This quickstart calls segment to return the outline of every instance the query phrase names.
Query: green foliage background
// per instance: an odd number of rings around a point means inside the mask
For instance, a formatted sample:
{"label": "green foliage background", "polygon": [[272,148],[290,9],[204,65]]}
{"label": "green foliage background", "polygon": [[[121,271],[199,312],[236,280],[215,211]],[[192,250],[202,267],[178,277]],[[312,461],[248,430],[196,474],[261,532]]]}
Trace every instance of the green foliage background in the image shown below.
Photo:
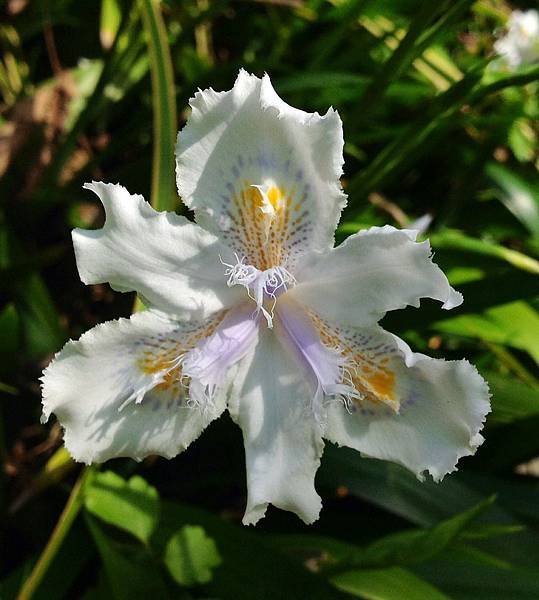
{"label": "green foliage background", "polygon": [[[157,598],[316,599],[355,597],[381,600],[539,598],[539,383],[539,302],[538,64],[510,73],[493,60],[492,43],[513,8],[530,8],[531,1],[511,6],[501,0],[242,0],[103,0],[99,2],[6,0],[2,3],[0,83],[0,456],[3,466],[0,483],[0,597],[5,598]],[[346,143],[344,185],[351,199],[338,231],[338,241],[361,228],[387,223],[403,227],[428,214],[434,218],[428,232],[439,263],[465,298],[464,306],[445,314],[434,303],[388,315],[383,326],[407,340],[415,350],[448,358],[469,358],[491,384],[493,411],[486,426],[484,446],[441,484],[421,483],[397,465],[361,458],[357,453],[328,446],[316,482],[325,504],[319,522],[307,528],[293,515],[272,509],[255,529],[239,525],[245,502],[244,463],[240,432],[227,417],[212,425],[189,450],[175,460],[113,461],[101,468],[80,472],[63,450],[58,425],[40,426],[39,373],[63,342],[103,320],[130,314],[134,298],[113,293],[105,286],[84,287],[78,279],[70,239],[72,227],[99,227],[104,215],[82,183],[95,178],[123,184],[133,192],[144,193],[157,208],[182,210],[173,187],[173,146],[176,130],[187,118],[187,100],[199,88],[229,89],[240,66],[259,74],[268,71],[278,92],[292,105],[320,113],[333,104],[343,118]]]}

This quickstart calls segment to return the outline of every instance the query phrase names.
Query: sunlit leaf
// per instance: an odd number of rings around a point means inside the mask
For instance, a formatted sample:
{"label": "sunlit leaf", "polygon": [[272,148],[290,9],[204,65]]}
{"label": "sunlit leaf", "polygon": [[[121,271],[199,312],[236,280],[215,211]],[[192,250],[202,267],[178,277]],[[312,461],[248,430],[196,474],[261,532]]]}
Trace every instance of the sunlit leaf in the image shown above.
{"label": "sunlit leaf", "polygon": [[539,363],[539,316],[536,310],[526,302],[516,302],[487,309],[482,315],[463,315],[437,322],[435,327],[440,331],[456,335],[471,336],[495,343],[507,345],[526,351]]}
{"label": "sunlit leaf", "polygon": [[458,231],[447,229],[429,236],[429,239],[434,249],[453,249],[476,254],[495,257],[503,260],[518,268],[528,271],[532,273],[539,274],[539,261],[522,253],[494,243],[470,237]]}
{"label": "sunlit leaf", "polygon": [[221,598],[233,598],[239,600],[252,600],[252,598],[307,598],[315,600],[339,600],[344,597],[321,577],[310,572],[301,564],[297,563],[265,541],[265,536],[254,530],[233,524],[207,512],[196,508],[164,501],[160,526],[155,534],[155,544],[164,550],[171,537],[177,533],[178,527],[198,525],[215,542],[222,560],[222,565],[214,570],[212,579],[204,586],[209,595]]}
{"label": "sunlit leaf", "polygon": [[91,513],[106,522],[130,533],[145,543],[148,543],[150,537],[158,522],[160,508],[158,491],[139,476],[134,476],[127,481],[111,471],[94,474],[85,489],[85,508]]}
{"label": "sunlit leaf", "polygon": [[121,20],[121,9],[118,0],[102,0],[101,7],[100,30],[100,39],[102,44],[105,49],[109,49],[112,45],[119,28]]}
{"label": "sunlit leaf", "polygon": [[491,389],[492,397],[493,414],[489,417],[489,422],[493,423],[509,423],[513,421],[539,415],[539,388],[529,385],[517,380],[513,377],[504,377],[499,374],[485,371],[485,375]]}
{"label": "sunlit leaf", "polygon": [[178,583],[187,586],[208,583],[212,578],[212,570],[222,563],[216,544],[211,538],[207,536],[203,528],[199,526],[185,525],[175,534],[168,541],[165,551],[164,561],[173,577]]}

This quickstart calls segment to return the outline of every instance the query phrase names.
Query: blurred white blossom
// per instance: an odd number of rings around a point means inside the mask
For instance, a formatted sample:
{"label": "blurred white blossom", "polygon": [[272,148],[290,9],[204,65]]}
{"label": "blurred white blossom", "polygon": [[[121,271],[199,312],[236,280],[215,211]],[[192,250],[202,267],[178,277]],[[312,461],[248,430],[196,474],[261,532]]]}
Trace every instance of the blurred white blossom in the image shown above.
{"label": "blurred white blossom", "polygon": [[531,64],[539,60],[539,12],[536,10],[530,10],[523,12],[515,9],[510,16],[508,22],[506,35],[498,40],[494,45],[494,49],[511,69],[515,69],[522,65]]}

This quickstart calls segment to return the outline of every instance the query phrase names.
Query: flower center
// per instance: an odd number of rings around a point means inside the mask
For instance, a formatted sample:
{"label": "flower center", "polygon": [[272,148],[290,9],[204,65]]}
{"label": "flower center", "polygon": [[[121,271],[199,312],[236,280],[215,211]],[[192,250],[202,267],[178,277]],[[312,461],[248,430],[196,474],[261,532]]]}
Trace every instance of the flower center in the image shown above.
{"label": "flower center", "polygon": [[278,296],[285,292],[296,283],[294,276],[285,268],[281,266],[272,267],[262,271],[251,265],[245,263],[246,259],[235,254],[236,262],[235,264],[225,262],[221,259],[222,264],[226,267],[224,273],[227,278],[227,285],[231,287],[238,284],[246,288],[248,296],[257,304],[256,313],[262,312],[269,328],[273,327],[274,310]]}

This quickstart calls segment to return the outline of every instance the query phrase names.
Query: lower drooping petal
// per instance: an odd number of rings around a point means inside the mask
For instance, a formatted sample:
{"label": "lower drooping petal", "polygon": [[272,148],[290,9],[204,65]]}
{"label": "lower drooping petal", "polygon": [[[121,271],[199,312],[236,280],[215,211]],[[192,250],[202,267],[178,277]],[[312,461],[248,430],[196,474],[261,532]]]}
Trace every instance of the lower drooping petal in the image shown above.
{"label": "lower drooping petal", "polygon": [[[324,438],[336,443],[357,449],[365,456],[392,461],[403,465],[422,479],[426,471],[437,481],[454,470],[459,458],[474,454],[483,439],[480,433],[486,416],[490,411],[488,386],[475,368],[465,360],[449,361],[434,359],[412,351],[403,341],[378,327],[365,330],[352,330],[344,328],[332,328],[326,325],[324,335],[338,337],[349,359],[357,364],[353,380],[358,389],[363,389],[363,398],[346,407],[341,403],[332,402],[327,404],[327,420]],[[398,409],[391,410],[391,401]]]}
{"label": "lower drooping petal", "polygon": [[198,407],[189,402],[187,388],[184,384],[180,358],[201,339],[213,333],[223,318],[222,312],[204,323],[184,324],[168,320],[159,314],[147,311],[131,317],[98,325],[83,335],[79,341],[70,341],[56,356],[43,375],[43,416],[45,420],[54,412],[64,429],[65,445],[75,460],[87,463],[104,461],[113,457],[128,456],[139,460],[150,454],[158,454],[170,458],[184,450],[210,422],[221,414],[226,404],[224,386],[214,395],[211,407]]}
{"label": "lower drooping petal", "polygon": [[319,466],[323,447],[320,428],[308,411],[308,407],[311,393],[303,374],[296,366],[294,359],[282,347],[273,330],[262,328],[256,348],[241,363],[231,391],[229,410],[233,418],[243,430],[246,458],[248,497],[243,524],[254,524],[263,517],[270,503],[282,509],[294,512],[307,524],[317,519],[321,508],[321,501],[314,487],[315,474]]}
{"label": "lower drooping petal", "polygon": [[446,277],[439,267],[432,262],[430,244],[426,241],[420,243],[414,242],[418,232],[409,230],[398,230],[390,226],[370,228],[349,237],[339,246],[324,254],[313,254],[295,274],[297,281],[296,287],[290,290],[290,295],[297,301],[308,306],[327,319],[355,327],[367,327],[382,318],[387,311],[403,308],[409,305],[417,307],[421,298],[427,297],[442,301],[444,309],[450,309],[462,304],[462,296],[451,288]]}

